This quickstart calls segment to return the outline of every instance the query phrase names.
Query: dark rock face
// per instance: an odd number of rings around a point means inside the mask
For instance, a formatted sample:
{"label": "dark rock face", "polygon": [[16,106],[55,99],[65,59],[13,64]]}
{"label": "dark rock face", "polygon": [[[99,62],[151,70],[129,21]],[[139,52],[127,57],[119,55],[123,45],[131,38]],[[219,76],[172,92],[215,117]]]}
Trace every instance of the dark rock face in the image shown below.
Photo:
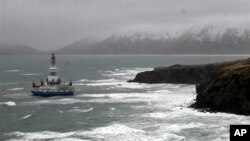
{"label": "dark rock face", "polygon": [[147,83],[151,84],[152,83],[164,83],[165,81],[165,77],[164,73],[163,73],[159,71],[144,71],[146,72],[142,72],[137,74],[135,79],[128,81],[131,82]]}
{"label": "dark rock face", "polygon": [[137,74],[135,78],[135,79],[128,81],[131,82],[148,83],[152,84],[157,83],[169,83],[188,84],[198,84],[205,80],[210,76],[217,70],[222,67],[228,64],[233,63],[231,62],[228,62],[224,63],[219,63],[203,65],[176,65],[168,67],[158,67],[151,71],[142,72]]}
{"label": "dark rock face", "polygon": [[192,106],[192,107],[197,108],[210,108],[211,111],[215,111],[233,113],[237,114],[250,115],[250,61],[249,59],[224,67],[217,71],[215,76],[212,77],[208,80],[202,83],[196,87],[197,95],[196,101]]}
{"label": "dark rock face", "polygon": [[190,106],[192,107],[202,109],[208,109],[211,111],[215,111],[239,114],[250,115],[250,59],[246,59],[244,60],[240,60],[229,62],[211,64],[203,65],[176,65],[168,67],[155,68],[153,71],[142,72],[136,75],[135,79],[130,82],[151,83],[171,83],[192,84],[196,84],[196,91],[197,93],[196,102]]}

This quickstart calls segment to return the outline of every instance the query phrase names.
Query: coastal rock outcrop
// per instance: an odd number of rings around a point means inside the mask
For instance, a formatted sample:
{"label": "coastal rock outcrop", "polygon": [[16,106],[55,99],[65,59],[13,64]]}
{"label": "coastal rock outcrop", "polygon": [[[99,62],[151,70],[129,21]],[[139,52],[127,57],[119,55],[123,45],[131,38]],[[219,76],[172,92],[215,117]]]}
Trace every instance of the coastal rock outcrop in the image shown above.
{"label": "coastal rock outcrop", "polygon": [[191,84],[196,84],[196,91],[197,95],[195,103],[192,104],[191,107],[201,109],[207,109],[210,111],[214,111],[232,113],[246,115],[250,115],[250,59],[244,59],[235,61],[218,63],[201,65],[176,65],[168,67],[161,67],[153,69],[155,70],[138,73],[134,79],[129,82],[150,83],[150,84],[157,83],[168,83]]}
{"label": "coastal rock outcrop", "polygon": [[209,108],[210,111],[215,111],[231,113],[247,115],[250,115],[250,59],[242,61],[229,65],[218,70],[214,76],[207,80],[196,86],[196,90],[197,94],[196,100],[192,107],[197,108]]}
{"label": "coastal rock outcrop", "polygon": [[225,62],[223,63],[219,63],[200,65],[175,65],[168,67],[158,67],[151,71],[147,71],[138,73],[134,79],[129,81],[130,82],[147,83],[151,84],[158,83],[168,83],[187,84],[199,84],[204,81],[208,79],[211,75],[219,69],[223,67],[235,63],[233,62]]}

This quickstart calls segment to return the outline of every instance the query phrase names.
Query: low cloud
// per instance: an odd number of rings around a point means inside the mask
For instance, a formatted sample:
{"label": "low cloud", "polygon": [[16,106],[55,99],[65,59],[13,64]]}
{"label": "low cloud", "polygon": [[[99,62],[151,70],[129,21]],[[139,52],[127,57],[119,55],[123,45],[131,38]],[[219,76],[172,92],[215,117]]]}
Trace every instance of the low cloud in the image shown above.
{"label": "low cloud", "polygon": [[59,48],[83,38],[89,40],[100,40],[118,32],[150,32],[159,34],[167,32],[173,33],[196,27],[202,27],[208,25],[243,28],[249,28],[250,22],[250,0],[211,0],[207,1],[201,0],[159,0],[155,1],[151,0],[126,0],[122,1],[118,0],[21,0],[0,0],[1,4],[1,8],[0,12],[1,16],[1,41],[10,42],[29,45],[40,50],[53,50]]}

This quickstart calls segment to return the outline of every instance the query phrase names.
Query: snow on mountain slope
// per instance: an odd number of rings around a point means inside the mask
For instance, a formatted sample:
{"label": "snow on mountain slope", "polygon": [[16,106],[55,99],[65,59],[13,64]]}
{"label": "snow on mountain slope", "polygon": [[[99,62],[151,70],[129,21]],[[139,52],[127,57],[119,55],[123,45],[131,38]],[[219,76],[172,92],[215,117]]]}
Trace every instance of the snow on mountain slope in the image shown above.
{"label": "snow on mountain slope", "polygon": [[151,53],[155,54],[184,53],[217,53],[217,49],[221,53],[226,52],[234,53],[248,51],[247,48],[249,48],[247,45],[250,40],[250,30],[245,29],[233,28],[222,28],[210,26],[207,26],[202,28],[194,27],[182,32],[177,32],[173,34],[165,33],[158,34],[154,33],[144,32],[134,32],[128,31],[118,32],[101,41],[90,44],[82,42],[77,42],[73,44],[68,46],[64,49],[65,51],[69,50],[72,52],[82,53],[113,54],[113,53],[117,54],[151,54]]}

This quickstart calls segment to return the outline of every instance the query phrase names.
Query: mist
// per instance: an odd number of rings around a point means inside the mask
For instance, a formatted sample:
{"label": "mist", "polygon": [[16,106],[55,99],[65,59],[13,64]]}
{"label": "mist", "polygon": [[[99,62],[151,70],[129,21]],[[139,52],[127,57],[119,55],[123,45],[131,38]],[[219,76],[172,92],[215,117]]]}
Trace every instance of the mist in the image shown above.
{"label": "mist", "polygon": [[250,25],[250,0],[212,0],[208,1],[200,0],[159,0],[155,1],[149,0],[126,0],[122,1],[118,0],[47,0],[0,0],[0,34],[1,32],[0,41],[3,42],[27,45],[39,50],[45,51],[49,51],[58,49],[80,40],[93,41],[99,41],[113,34],[120,34],[132,32],[137,32],[157,34],[172,33],[180,32],[192,28],[201,28],[210,25],[223,28],[229,27],[247,29]]}

